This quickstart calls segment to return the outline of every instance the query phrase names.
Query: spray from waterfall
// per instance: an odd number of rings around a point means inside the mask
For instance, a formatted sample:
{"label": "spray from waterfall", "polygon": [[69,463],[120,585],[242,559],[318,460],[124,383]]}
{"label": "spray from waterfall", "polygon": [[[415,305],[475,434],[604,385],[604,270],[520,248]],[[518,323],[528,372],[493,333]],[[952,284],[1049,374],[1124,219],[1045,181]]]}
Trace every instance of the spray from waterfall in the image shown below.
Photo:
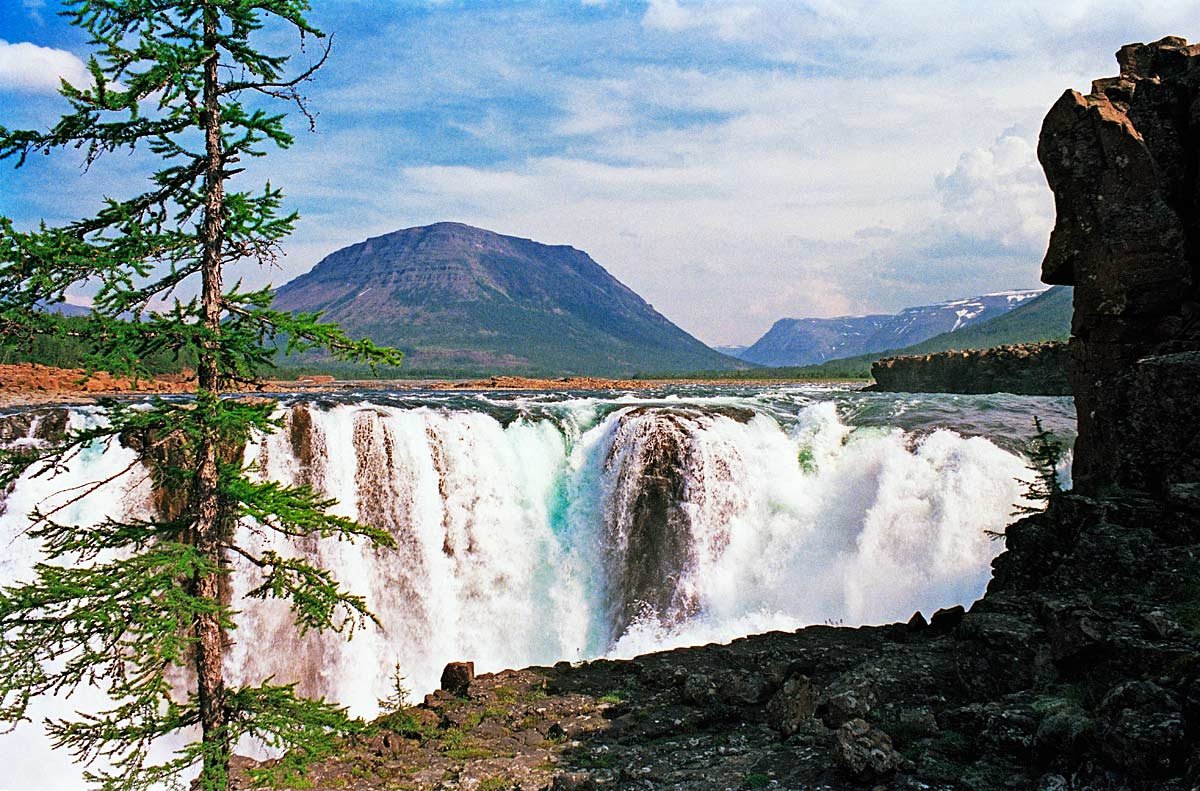
{"label": "spray from waterfall", "polygon": [[[473,660],[480,671],[648,651],[830,621],[851,625],[905,619],[915,610],[969,602],[982,593],[1002,543],[989,540],[985,531],[1004,529],[1029,477],[1022,458],[983,436],[966,437],[947,429],[920,431],[850,425],[831,399],[767,408],[756,398],[573,399],[524,407],[437,403],[298,403],[280,408],[283,429],[248,445],[244,457],[265,478],[308,484],[337,501],[336,512],[386,530],[397,539],[395,551],[346,542],[290,541],[247,532],[238,538],[256,548],[307,556],[367,599],[382,627],[359,630],[348,643],[341,635],[297,634],[284,604],[256,601],[237,616],[228,671],[234,681],[273,677],[372,717],[397,662],[418,695],[434,688],[446,661]],[[75,458],[60,477],[21,480],[7,495],[0,518],[0,585],[27,578],[38,551],[23,535],[26,512],[70,485],[110,475],[134,460],[130,449],[96,447]],[[127,475],[73,505],[62,518],[91,523],[117,508],[143,512],[153,502],[144,470],[135,464]],[[37,778],[36,766],[57,763],[37,728],[24,727],[20,751],[7,736],[3,750]],[[45,702],[46,714],[88,708],[74,700]],[[231,582],[235,595],[246,590],[249,576],[235,563]],[[103,420],[102,413],[75,409],[70,421]]]}

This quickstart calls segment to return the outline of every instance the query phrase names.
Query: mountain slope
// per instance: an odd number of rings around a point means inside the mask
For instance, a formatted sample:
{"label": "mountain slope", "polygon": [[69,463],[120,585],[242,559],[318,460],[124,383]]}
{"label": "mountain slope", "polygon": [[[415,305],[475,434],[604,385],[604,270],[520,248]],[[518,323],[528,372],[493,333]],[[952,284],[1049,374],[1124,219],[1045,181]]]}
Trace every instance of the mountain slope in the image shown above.
{"label": "mountain slope", "polygon": [[711,349],[670,322],[583,252],[568,246],[549,246],[456,223],[438,223],[372,238],[330,254],[312,270],[278,289],[274,306],[289,311],[320,311],[352,333],[401,348],[408,354],[407,368],[432,371],[610,375],[732,369],[747,366]]}
{"label": "mountain slope", "polygon": [[946,332],[961,331],[999,316],[1038,296],[1041,291],[1025,290],[1002,292],[923,306],[907,308],[896,314],[882,314],[821,319],[807,318],[778,320],[766,334],[738,357],[747,361],[768,366],[804,365],[907,346]]}
{"label": "mountain slope", "polygon": [[963,328],[951,333],[945,333],[903,348],[902,354],[924,354],[955,349],[982,349],[1002,345],[1052,340],[1063,340],[1069,337],[1072,311],[1072,288],[1064,286],[1053,286],[1033,299],[1024,302],[1006,313],[987,321]]}
{"label": "mountain slope", "polygon": [[1035,298],[1024,302],[1009,312],[982,323],[952,332],[944,333],[906,347],[884,350],[789,370],[789,374],[800,376],[864,378],[870,376],[871,363],[885,357],[934,353],[952,350],[982,349],[1005,345],[1031,343],[1050,340],[1066,340],[1069,336],[1072,311],[1072,288],[1064,286],[1054,286]]}

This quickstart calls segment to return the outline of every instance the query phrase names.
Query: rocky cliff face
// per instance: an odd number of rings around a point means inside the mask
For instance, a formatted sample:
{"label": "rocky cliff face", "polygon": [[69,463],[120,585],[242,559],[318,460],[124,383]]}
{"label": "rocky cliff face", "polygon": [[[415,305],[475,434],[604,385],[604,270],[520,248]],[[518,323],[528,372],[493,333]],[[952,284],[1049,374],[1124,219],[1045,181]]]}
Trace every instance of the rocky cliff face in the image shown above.
{"label": "rocky cliff face", "polygon": [[1012,345],[978,350],[958,350],[922,355],[908,355],[882,359],[871,365],[876,384],[867,389],[889,392],[931,392],[976,394],[1002,392],[1027,395],[1071,395],[1069,382],[1070,354],[1067,344],[1060,342]]}
{"label": "rocky cliff face", "polygon": [[[1081,491],[1095,491],[1108,484],[1144,489],[1200,480],[1200,398],[1195,397],[1200,372],[1196,352],[1200,344],[1200,47],[1173,36],[1148,45],[1132,43],[1117,52],[1120,76],[1095,81],[1087,97],[1070,90],[1051,108],[1042,128],[1038,154],[1056,198],[1057,220],[1043,265],[1044,282],[1075,285],[1072,333],[1073,382],[1078,404],[1079,430],[1075,459],[1075,484]],[[1180,411],[1161,414],[1167,399]]]}

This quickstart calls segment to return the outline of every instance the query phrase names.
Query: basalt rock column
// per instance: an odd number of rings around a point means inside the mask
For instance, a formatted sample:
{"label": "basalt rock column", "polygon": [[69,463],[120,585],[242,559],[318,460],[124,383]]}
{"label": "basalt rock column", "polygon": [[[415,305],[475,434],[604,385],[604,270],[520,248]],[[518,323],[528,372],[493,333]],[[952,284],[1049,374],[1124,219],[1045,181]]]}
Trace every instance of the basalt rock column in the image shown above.
{"label": "basalt rock column", "polygon": [[1075,286],[1072,331],[1072,381],[1080,428],[1074,462],[1075,488],[1091,493],[1110,485],[1154,490],[1171,483],[1200,480],[1200,354],[1200,302],[1196,288],[1200,278],[1200,47],[1173,36],[1151,44],[1129,44],[1116,53],[1121,75],[1095,81],[1087,97],[1069,89],[1046,115],[1037,152],[1056,200],[1057,220],[1042,267],[1043,282]]}

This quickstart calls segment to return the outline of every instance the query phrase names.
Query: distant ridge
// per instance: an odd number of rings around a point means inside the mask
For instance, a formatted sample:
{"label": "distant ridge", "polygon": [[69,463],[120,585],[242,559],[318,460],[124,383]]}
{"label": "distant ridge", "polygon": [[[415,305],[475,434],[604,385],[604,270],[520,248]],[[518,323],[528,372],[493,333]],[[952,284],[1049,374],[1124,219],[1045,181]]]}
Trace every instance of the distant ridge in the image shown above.
{"label": "distant ridge", "polygon": [[895,314],[878,314],[829,318],[788,318],[777,321],[764,336],[737,356],[743,360],[772,367],[806,365],[909,346],[946,332],[959,332],[1004,314],[1040,294],[1043,290],[1014,290],[907,308]]}
{"label": "distant ridge", "polygon": [[788,374],[797,376],[865,378],[869,376],[872,363],[880,358],[907,355],[921,355],[953,350],[987,349],[1006,345],[1025,344],[1055,340],[1066,340],[1070,334],[1073,292],[1071,287],[1054,286],[1035,298],[1024,302],[1012,310],[985,322],[953,332],[944,333],[906,347],[875,352],[798,368],[788,368]]}
{"label": "distant ridge", "polygon": [[618,375],[738,369],[749,366],[711,349],[669,321],[587,255],[574,247],[546,245],[457,223],[446,222],[398,231],[340,249],[276,291],[275,307],[290,311],[320,311],[352,333],[403,349],[408,356],[406,367],[432,372]]}

